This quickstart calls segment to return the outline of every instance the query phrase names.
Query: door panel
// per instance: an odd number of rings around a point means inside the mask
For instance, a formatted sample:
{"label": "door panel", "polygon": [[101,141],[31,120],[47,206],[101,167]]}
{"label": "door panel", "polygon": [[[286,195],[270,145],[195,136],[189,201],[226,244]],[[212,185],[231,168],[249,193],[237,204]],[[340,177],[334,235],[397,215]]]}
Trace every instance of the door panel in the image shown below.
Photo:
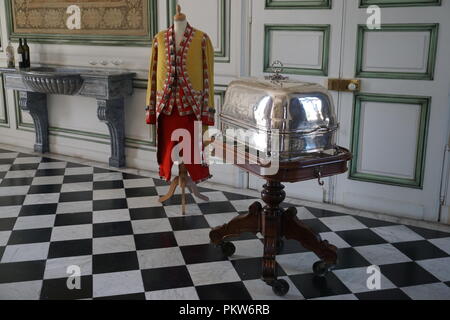
{"label": "door panel", "polygon": [[[369,30],[365,24],[368,17],[365,9],[358,6],[358,1],[346,1],[345,6],[341,78],[359,77],[362,81],[362,92],[356,95],[349,93],[340,93],[340,121],[339,144],[353,149],[354,157],[349,175],[342,175],[336,178],[336,202],[346,206],[419,219],[437,221],[439,212],[439,192],[443,159],[449,125],[449,99],[450,73],[448,59],[450,52],[450,34],[443,30],[450,30],[450,1],[443,1],[441,6],[411,7],[418,1],[403,1],[404,7],[392,7],[393,1],[377,1],[388,6],[381,8],[381,30]],[[371,4],[375,1],[364,1]]]}
{"label": "door panel", "polygon": [[[271,73],[270,65],[276,60],[280,60],[284,65],[283,73],[288,75],[291,79],[325,84],[328,77],[339,77],[343,0],[329,1],[294,1],[252,0],[252,14],[251,77],[262,77]],[[286,185],[286,190],[289,196],[320,202],[330,193],[330,179],[326,179],[325,187],[320,187],[316,181],[310,181]],[[251,175],[249,179],[249,188],[260,190],[264,181]],[[332,95],[336,105],[338,102],[338,94],[334,91]]]}

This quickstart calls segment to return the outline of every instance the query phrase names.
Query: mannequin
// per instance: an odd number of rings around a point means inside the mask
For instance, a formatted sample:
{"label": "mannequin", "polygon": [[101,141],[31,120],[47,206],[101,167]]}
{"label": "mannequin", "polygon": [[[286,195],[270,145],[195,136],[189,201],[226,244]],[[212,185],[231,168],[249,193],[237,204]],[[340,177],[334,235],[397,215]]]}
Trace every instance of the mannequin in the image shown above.
{"label": "mannequin", "polygon": [[[166,142],[171,140],[170,134],[172,130],[180,128],[191,130],[195,121],[201,121],[204,126],[213,125],[213,104],[209,102],[213,100],[213,77],[209,80],[213,73],[213,50],[212,45],[207,35],[192,28],[189,24],[179,5],[177,5],[173,28],[158,34],[155,39],[160,39],[153,44],[157,49],[152,55],[152,61],[149,79],[148,105],[155,105],[156,89],[150,89],[158,86],[158,79],[156,75],[169,77],[168,81],[172,79],[172,92],[177,92],[171,94],[166,83],[160,82],[160,92],[165,93],[161,99],[165,99],[163,108],[172,108],[171,112],[164,114],[164,109],[159,110],[149,123],[158,123],[158,162],[160,166],[160,175],[169,181],[171,164],[169,150],[175,146],[173,142]],[[196,184],[211,177],[207,166],[188,162],[179,164],[179,175],[172,180],[167,194],[158,200],[164,202],[172,198],[177,187],[181,188],[182,214],[185,214],[186,201],[185,192],[186,187],[195,196],[205,201],[209,201],[208,197],[200,194]],[[158,67],[165,62],[158,63],[157,51],[169,61],[163,73],[158,73]],[[204,100],[194,100],[188,96],[190,92],[197,92],[197,98],[200,89]],[[198,116],[189,111],[194,108],[199,111]],[[197,79],[197,88],[191,84]],[[188,53],[194,55],[187,60]],[[180,98],[186,94],[186,101]],[[193,72],[191,77],[187,77],[189,72]],[[198,87],[199,82],[203,84],[202,88]],[[192,83],[183,87],[188,82]],[[164,50],[168,46],[169,50]],[[184,109],[179,109],[180,105]]]}
{"label": "mannequin", "polygon": [[174,18],[174,25],[175,37],[176,49],[179,50],[180,48],[180,44],[183,38],[183,35],[186,29],[188,23],[186,17],[187,16],[182,13],[181,12],[181,6],[177,4],[177,13]]}

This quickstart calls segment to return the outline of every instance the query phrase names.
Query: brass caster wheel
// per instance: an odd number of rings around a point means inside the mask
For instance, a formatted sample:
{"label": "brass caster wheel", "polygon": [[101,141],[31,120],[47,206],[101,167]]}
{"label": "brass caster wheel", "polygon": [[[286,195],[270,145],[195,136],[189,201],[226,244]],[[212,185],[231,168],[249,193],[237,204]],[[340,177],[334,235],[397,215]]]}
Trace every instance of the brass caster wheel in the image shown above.
{"label": "brass caster wheel", "polygon": [[224,256],[229,257],[233,256],[236,250],[236,248],[234,244],[230,242],[224,242],[219,245],[224,255]]}
{"label": "brass caster wheel", "polygon": [[278,296],[284,296],[288,293],[289,289],[289,284],[283,279],[279,279],[271,282],[272,289],[274,293]]}
{"label": "brass caster wheel", "polygon": [[315,263],[314,263],[312,268],[315,275],[320,276],[318,277],[323,277],[325,276],[335,268],[336,264],[328,264],[323,261],[319,261]]}

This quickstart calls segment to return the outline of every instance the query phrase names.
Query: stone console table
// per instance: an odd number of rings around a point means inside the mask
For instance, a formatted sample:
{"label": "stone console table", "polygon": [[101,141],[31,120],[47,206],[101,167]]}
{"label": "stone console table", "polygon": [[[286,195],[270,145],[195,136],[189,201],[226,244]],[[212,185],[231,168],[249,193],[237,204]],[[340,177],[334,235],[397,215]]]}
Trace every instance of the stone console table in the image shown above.
{"label": "stone console table", "polygon": [[34,123],[36,134],[36,142],[34,148],[36,152],[44,153],[49,152],[47,94],[79,95],[93,98],[97,100],[97,115],[100,121],[104,122],[108,127],[111,139],[111,156],[109,160],[109,165],[116,168],[125,166],[125,137],[124,98],[133,94],[133,87],[132,83],[135,73],[92,69],[81,69],[34,67],[27,70],[21,70],[5,68],[0,68],[0,72],[4,75],[5,88],[19,91],[19,105],[21,109],[30,113]]}

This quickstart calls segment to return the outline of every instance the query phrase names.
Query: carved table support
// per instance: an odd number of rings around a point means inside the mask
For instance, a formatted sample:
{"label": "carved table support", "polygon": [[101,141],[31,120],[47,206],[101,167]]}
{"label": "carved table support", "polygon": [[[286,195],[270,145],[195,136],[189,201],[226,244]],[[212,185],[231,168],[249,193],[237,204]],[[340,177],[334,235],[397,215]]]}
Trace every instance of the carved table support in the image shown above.
{"label": "carved table support", "polygon": [[33,120],[34,124],[36,137],[36,141],[34,147],[34,152],[45,153],[49,152],[48,123],[47,96],[46,94],[40,93],[23,91],[19,91],[19,105],[21,110],[29,112]]}
{"label": "carved table support", "polygon": [[109,166],[119,168],[125,166],[125,123],[124,102],[124,98],[117,98],[119,99],[105,100],[97,99],[98,108],[97,113],[99,121],[105,122],[109,130],[111,141],[111,156],[109,160]]}
{"label": "carved table support", "polygon": [[294,207],[286,210],[280,207],[286,196],[283,185],[279,182],[270,180],[263,186],[262,199],[266,204],[263,208],[259,202],[255,202],[250,208],[248,214],[239,216],[235,218],[230,222],[220,227],[214,228],[210,233],[211,242],[222,247],[223,253],[227,256],[232,256],[235,251],[235,246],[229,242],[225,242],[226,238],[238,236],[245,232],[250,232],[256,234],[260,231],[264,237],[264,252],[262,266],[262,278],[268,285],[272,286],[275,293],[281,296],[285,295],[289,289],[288,283],[282,279],[277,279],[276,255],[282,251],[283,243],[283,237],[299,241],[303,247],[314,252],[321,260],[313,265],[313,270],[316,275],[322,276],[332,269],[337,262],[337,248],[326,241],[324,241],[311,229],[297,218],[297,211]]}
{"label": "carved table support", "polygon": [[263,280],[270,284],[277,279],[275,258],[277,254],[277,249],[281,240],[282,235],[281,232],[281,221],[283,210],[280,205],[284,200],[286,196],[283,185],[279,182],[273,181],[269,181],[263,186],[262,199],[266,204],[262,211],[263,215],[262,224],[262,233],[264,236],[264,251],[262,273]]}

